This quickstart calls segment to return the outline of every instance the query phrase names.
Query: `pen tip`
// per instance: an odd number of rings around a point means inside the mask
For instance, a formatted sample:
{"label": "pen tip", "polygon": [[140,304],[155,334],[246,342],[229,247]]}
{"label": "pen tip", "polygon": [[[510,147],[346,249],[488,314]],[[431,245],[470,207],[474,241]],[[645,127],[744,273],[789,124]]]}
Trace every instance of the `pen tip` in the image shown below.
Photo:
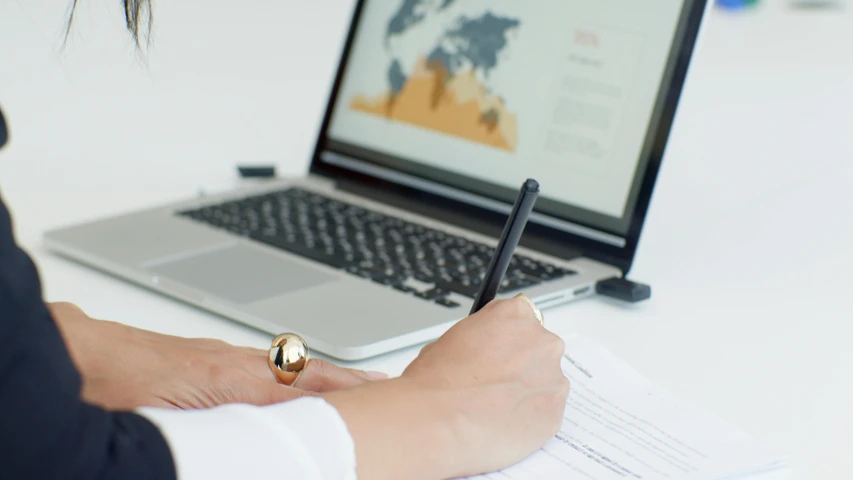
{"label": "pen tip", "polygon": [[530,178],[525,181],[525,182],[523,186],[523,189],[529,192],[538,192],[539,190],[539,183],[535,180],[531,178]]}

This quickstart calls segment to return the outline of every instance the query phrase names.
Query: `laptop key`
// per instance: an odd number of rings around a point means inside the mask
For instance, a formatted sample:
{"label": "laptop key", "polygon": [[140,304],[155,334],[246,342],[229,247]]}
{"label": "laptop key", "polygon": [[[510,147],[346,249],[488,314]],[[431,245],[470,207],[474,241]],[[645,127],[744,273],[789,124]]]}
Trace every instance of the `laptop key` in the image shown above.
{"label": "laptop key", "polygon": [[440,298],[435,299],[435,303],[450,308],[455,308],[460,306],[460,304],[451,300],[447,299],[443,297],[438,297]]}
{"label": "laptop key", "polygon": [[371,276],[370,278],[375,282],[383,285],[387,285],[391,286],[398,285],[405,281],[406,277],[396,273],[378,273]]}
{"label": "laptop key", "polygon": [[523,289],[540,283],[539,279],[532,278],[524,276],[507,276],[500,285],[498,292],[503,293],[511,292]]}
{"label": "laptop key", "polygon": [[437,284],[439,287],[445,290],[447,290],[469,297],[474,298],[479,291],[480,285],[478,284],[465,284],[461,282],[455,281]]}
{"label": "laptop key", "polygon": [[449,291],[439,288],[433,288],[428,290],[415,292],[415,296],[428,300],[433,300],[444,297],[450,293]]}
{"label": "laptop key", "polygon": [[413,288],[401,283],[397,283],[397,284],[392,285],[392,288],[405,293],[415,293],[418,291],[417,290]]}

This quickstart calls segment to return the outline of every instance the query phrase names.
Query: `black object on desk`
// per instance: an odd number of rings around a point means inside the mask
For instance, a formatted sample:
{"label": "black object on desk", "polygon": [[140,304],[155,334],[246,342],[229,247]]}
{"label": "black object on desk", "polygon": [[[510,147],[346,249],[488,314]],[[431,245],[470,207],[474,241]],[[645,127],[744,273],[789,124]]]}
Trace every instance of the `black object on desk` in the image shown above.
{"label": "black object on desk", "polygon": [[634,282],[622,277],[612,277],[598,282],[596,286],[596,292],[602,295],[631,303],[636,303],[650,298],[651,294],[651,287],[648,285]]}
{"label": "black object on desk", "polygon": [[475,298],[470,314],[475,313],[495,298],[504,276],[518,244],[539,193],[539,182],[528,178],[522,186],[508,219],[494,253],[479,292]]}
{"label": "black object on desk", "polygon": [[243,178],[270,178],[275,177],[275,166],[271,165],[238,165],[238,171],[242,179]]}

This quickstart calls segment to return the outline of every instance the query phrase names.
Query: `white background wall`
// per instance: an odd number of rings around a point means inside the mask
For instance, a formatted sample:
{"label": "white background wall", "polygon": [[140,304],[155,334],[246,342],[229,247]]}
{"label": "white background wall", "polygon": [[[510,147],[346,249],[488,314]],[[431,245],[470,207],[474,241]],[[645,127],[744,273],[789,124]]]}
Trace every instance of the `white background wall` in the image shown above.
{"label": "white background wall", "polygon": [[[0,102],[11,128],[11,142],[0,158],[0,187],[14,204],[49,208],[53,202],[29,197],[21,178],[34,182],[72,181],[79,188],[104,192],[105,205],[91,205],[95,212],[105,212],[112,190],[163,188],[177,197],[195,194],[185,189],[189,179],[201,186],[232,172],[238,162],[276,162],[286,173],[303,171],[314,142],[315,127],[308,129],[304,125],[319,125],[327,92],[332,79],[353,5],[352,0],[153,0],[155,21],[152,47],[145,56],[136,53],[123,26],[121,0],[81,0],[67,48],[62,50],[62,34],[71,0],[0,0]],[[15,185],[3,181],[5,169],[15,169]],[[21,234],[38,235],[25,229]]]}

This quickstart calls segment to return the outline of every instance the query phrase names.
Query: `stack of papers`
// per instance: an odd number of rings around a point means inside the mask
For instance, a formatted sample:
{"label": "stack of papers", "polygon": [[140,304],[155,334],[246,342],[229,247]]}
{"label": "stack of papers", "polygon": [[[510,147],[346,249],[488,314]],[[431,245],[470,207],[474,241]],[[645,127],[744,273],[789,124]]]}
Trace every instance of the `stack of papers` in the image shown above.
{"label": "stack of papers", "polygon": [[[492,480],[551,479],[585,479],[590,480],[635,479],[652,480],[665,479],[728,480],[754,478],[759,475],[775,472],[774,478],[785,478],[787,465],[785,459],[739,430],[659,391],[646,379],[608,351],[584,338],[576,336],[566,339],[566,351],[562,363],[563,371],[572,383],[560,432],[541,449],[523,461],[500,471],[471,478]],[[378,364],[374,368],[398,375],[405,367],[402,361],[394,364]]]}

